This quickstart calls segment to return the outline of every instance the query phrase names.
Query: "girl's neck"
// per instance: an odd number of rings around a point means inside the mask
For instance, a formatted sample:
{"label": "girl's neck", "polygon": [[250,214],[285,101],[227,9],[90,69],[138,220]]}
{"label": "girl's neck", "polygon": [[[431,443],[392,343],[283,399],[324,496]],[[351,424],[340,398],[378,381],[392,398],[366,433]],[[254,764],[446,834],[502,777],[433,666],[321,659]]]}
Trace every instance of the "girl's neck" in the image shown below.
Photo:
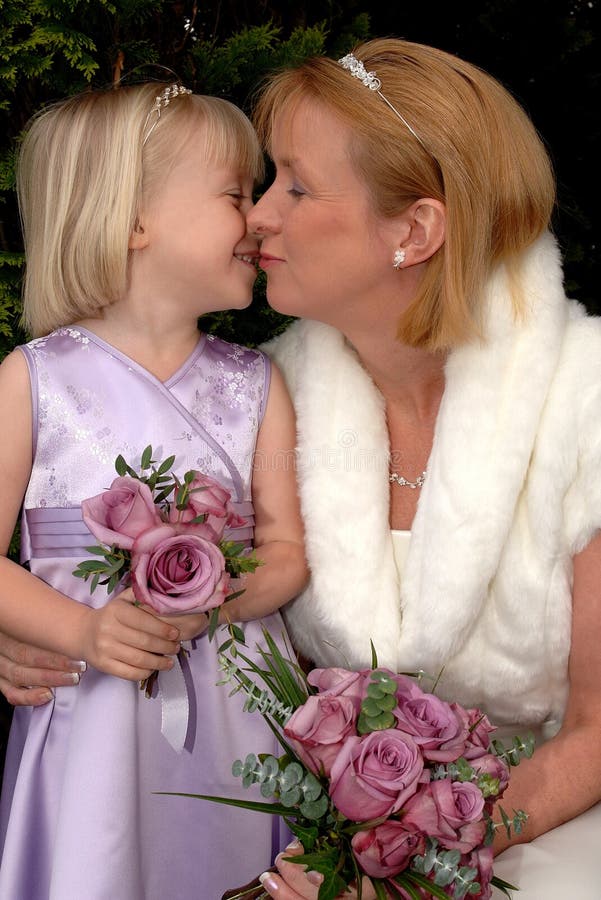
{"label": "girl's neck", "polygon": [[101,317],[82,320],[80,324],[142,366],[162,381],[166,380],[177,371],[193,351],[199,340],[199,332],[196,319],[177,319],[172,310],[168,315],[157,316],[150,309],[141,315],[119,303],[103,308]]}

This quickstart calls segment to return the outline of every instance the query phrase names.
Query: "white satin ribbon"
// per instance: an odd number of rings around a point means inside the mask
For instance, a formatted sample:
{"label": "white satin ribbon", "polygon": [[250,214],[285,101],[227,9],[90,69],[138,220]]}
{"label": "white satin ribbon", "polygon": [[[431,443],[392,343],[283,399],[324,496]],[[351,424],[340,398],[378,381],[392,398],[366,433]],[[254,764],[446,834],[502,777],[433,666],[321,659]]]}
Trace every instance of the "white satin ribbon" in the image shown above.
{"label": "white satin ribbon", "polygon": [[[183,749],[187,733],[189,718],[189,701],[187,688],[179,658],[176,655],[173,669],[159,672],[158,682],[161,700],[161,732],[168,742],[176,752],[180,753]],[[190,642],[182,642],[182,648],[190,650]]]}

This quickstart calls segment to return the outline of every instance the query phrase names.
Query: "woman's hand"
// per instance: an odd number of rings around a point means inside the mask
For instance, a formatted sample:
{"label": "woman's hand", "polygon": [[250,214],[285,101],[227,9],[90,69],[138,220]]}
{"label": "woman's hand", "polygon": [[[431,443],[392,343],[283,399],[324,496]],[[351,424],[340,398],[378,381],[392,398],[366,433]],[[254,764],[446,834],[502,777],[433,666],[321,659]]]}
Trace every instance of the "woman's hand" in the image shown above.
{"label": "woman's hand", "polygon": [[0,632],[0,691],[9,703],[15,706],[41,706],[53,698],[52,688],[62,686],[73,686],[79,683],[81,673],[86,670],[86,663],[82,661],[73,661],[59,654],[17,641]]}
{"label": "woman's hand", "polygon": [[[319,887],[323,880],[323,876],[319,873],[312,871],[307,871],[307,867],[284,861],[284,857],[303,855],[304,849],[300,843],[295,841],[276,857],[275,864],[278,871],[274,873],[270,871],[260,876],[264,890],[272,897],[282,900],[318,900]],[[362,900],[375,900],[376,895],[369,879],[364,877],[362,887]],[[345,900],[354,900],[357,896],[356,890],[352,889],[340,895]]]}
{"label": "woman's hand", "polygon": [[180,649],[178,628],[163,621],[124,598],[128,592],[124,592],[99,609],[88,609],[81,631],[82,654],[89,663],[103,672],[133,681],[142,680],[150,676],[153,672],[173,668],[173,658]]}

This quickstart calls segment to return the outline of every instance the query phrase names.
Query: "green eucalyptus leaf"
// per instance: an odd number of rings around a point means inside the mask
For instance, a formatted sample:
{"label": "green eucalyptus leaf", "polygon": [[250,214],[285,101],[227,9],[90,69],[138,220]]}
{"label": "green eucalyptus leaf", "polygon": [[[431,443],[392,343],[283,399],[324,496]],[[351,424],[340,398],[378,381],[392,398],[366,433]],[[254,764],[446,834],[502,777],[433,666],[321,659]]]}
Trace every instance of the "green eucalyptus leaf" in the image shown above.
{"label": "green eucalyptus leaf", "polygon": [[276,783],[271,779],[260,784],[260,792],[263,797],[268,798],[273,797],[276,793]]}
{"label": "green eucalyptus leaf", "polygon": [[395,695],[387,694],[379,700],[375,701],[379,707],[381,711],[385,711],[390,712],[396,708],[397,704],[397,700]]}
{"label": "green eucalyptus leaf", "polygon": [[322,793],[322,786],[315,776],[311,773],[307,773],[302,782],[301,787],[305,801],[315,801]]}
{"label": "green eucalyptus leaf", "polygon": [[368,697],[376,700],[380,699],[385,696],[385,692],[380,688],[380,686],[372,683],[368,685],[366,693]]}
{"label": "green eucalyptus leaf", "polygon": [[300,813],[306,818],[312,820],[316,820],[322,818],[328,810],[329,806],[328,798],[324,795],[323,795],[316,800],[310,800],[306,799],[301,802],[299,808]]}
{"label": "green eucalyptus leaf", "polygon": [[280,776],[280,785],[282,791],[287,791],[301,784],[305,773],[301,765],[295,762],[288,764]]}
{"label": "green eucalyptus leaf", "polygon": [[280,792],[280,802],[287,808],[296,806],[301,799],[302,793],[299,787],[295,786],[285,791],[281,789]]}
{"label": "green eucalyptus leaf", "polygon": [[127,471],[127,464],[123,456],[120,453],[115,460],[115,468],[119,476],[124,477]]}
{"label": "green eucalyptus leaf", "polygon": [[364,715],[368,717],[377,717],[381,711],[379,703],[380,701],[372,699],[368,697],[369,698],[364,699],[361,705],[361,710]]}

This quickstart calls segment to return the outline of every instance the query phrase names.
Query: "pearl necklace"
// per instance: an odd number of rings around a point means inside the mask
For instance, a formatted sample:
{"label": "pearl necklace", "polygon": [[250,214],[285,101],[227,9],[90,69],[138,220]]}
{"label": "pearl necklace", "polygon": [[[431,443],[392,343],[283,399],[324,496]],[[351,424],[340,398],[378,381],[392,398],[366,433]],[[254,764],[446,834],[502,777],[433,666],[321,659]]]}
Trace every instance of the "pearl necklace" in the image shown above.
{"label": "pearl necklace", "polygon": [[412,489],[421,488],[425,481],[427,472],[425,470],[417,477],[415,481],[409,481],[402,476],[395,472],[391,473],[389,476],[389,483],[396,483],[400,486],[406,486]]}

